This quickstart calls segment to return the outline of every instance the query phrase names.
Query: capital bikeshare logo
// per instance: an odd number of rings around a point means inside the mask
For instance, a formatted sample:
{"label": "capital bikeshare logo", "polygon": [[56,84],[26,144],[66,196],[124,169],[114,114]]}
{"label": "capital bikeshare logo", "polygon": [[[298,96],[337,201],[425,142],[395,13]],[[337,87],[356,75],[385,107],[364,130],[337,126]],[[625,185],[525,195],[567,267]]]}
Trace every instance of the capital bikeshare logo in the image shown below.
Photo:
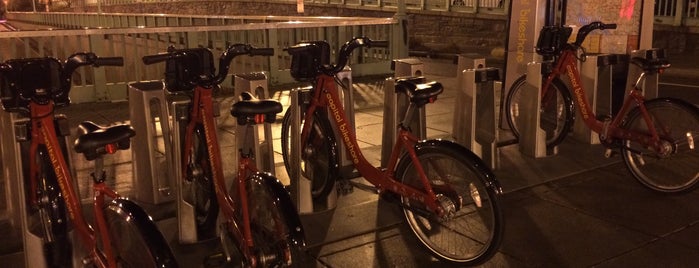
{"label": "capital bikeshare logo", "polygon": [[326,92],[326,97],[328,101],[328,105],[337,124],[337,126],[342,136],[342,138],[345,144],[354,164],[359,164],[359,153],[352,140],[350,136],[350,130],[346,120],[345,121],[340,109],[338,108],[334,98],[330,92]]}

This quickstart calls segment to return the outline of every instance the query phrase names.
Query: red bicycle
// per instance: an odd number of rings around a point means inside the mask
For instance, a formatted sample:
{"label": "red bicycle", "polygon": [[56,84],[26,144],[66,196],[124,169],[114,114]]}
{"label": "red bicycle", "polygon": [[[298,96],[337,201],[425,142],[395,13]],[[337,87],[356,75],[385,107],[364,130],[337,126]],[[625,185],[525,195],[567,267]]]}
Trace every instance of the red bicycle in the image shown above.
{"label": "red bicycle", "polygon": [[[184,198],[195,208],[195,227],[199,240],[216,236],[218,218],[220,234],[228,262],[233,259],[233,252],[229,251],[231,245],[237,249],[245,267],[289,266],[295,264],[298,247],[305,245],[305,238],[300,219],[288,193],[277,179],[268,173],[258,171],[251,160],[247,150],[240,150],[238,174],[230,192],[224,180],[220,149],[216,131],[215,115],[219,112],[213,106],[213,92],[223,81],[228,73],[230,63],[234,57],[241,55],[257,56],[271,56],[274,51],[270,48],[255,48],[246,44],[235,44],[228,47],[220,57],[218,75],[215,71],[212,52],[205,48],[177,49],[170,47],[166,53],[142,57],[145,64],[167,61],[165,82],[167,90],[176,95],[184,96],[191,101],[186,112],[177,116],[184,133],[181,143],[182,152],[179,158],[181,162],[183,178],[189,190]],[[261,111],[265,114],[278,113],[276,105],[262,103],[262,110],[257,110],[256,102],[247,101],[234,106],[233,115],[238,117],[238,122],[244,125],[248,123],[248,118]],[[239,146],[245,148],[250,145],[240,142]],[[244,137],[245,130],[235,136]],[[223,215],[218,217],[219,209]]]}
{"label": "red bicycle", "polygon": [[[598,134],[602,143],[609,148],[607,153],[608,157],[612,149],[619,149],[628,169],[639,182],[650,189],[660,192],[681,192],[691,190],[699,181],[699,151],[695,150],[694,139],[699,133],[699,113],[697,107],[682,100],[669,98],[644,99],[641,87],[646,77],[670,67],[670,63],[664,58],[649,59],[638,57],[631,58],[630,63],[639,66],[642,70],[634,85],[629,89],[619,112],[615,115],[596,115],[588,102],[578,69],[578,61],[585,61],[585,53],[581,46],[587,35],[594,30],[615,29],[617,24],[605,24],[601,22],[593,22],[579,29],[575,42],[566,43],[573,29],[566,26],[548,26],[542,29],[537,46],[537,52],[542,55],[555,58],[550,72],[545,74],[541,90],[541,127],[547,130],[546,146],[551,147],[561,143],[570,130],[574,117],[576,105],[587,127]],[[520,113],[521,92],[527,77],[523,76],[513,83],[504,104],[507,120],[514,134],[518,136],[517,118]],[[573,88],[569,89],[561,80],[560,76],[567,76]],[[582,55],[578,55],[578,50],[582,50]]]}
{"label": "red bicycle", "polygon": [[[122,57],[101,58],[92,53],[78,53],[70,56],[64,63],[51,57],[8,60],[0,65],[2,105],[5,111],[20,114],[29,120],[18,126],[17,139],[22,146],[23,172],[22,177],[26,183],[29,208],[26,212],[30,223],[30,231],[40,236],[43,240],[42,251],[45,265],[52,267],[69,267],[87,264],[102,267],[178,267],[167,243],[153,221],[143,209],[133,202],[121,197],[105,184],[106,176],[103,170],[103,155],[130,148],[130,138],[136,133],[129,125],[102,127],[88,121],[80,123],[79,136],[74,145],[76,152],[83,154],[87,160],[95,162],[95,171],[91,175],[92,181],[94,224],[89,224],[75,187],[68,163],[65,140],[58,138],[71,135],[66,117],[54,114],[55,108],[70,105],[68,97],[73,70],[81,66],[120,66],[124,63]],[[73,252],[73,243],[79,244],[86,252]],[[76,231],[78,240],[72,241],[70,237],[71,228]],[[79,264],[72,256],[77,255]],[[24,254],[35,254],[26,250]]]}
{"label": "red bicycle", "polygon": [[[487,261],[497,250],[502,237],[503,218],[497,195],[502,192],[498,182],[489,168],[473,153],[459,144],[444,140],[418,140],[408,127],[418,109],[429,103],[433,103],[444,88],[437,82],[422,83],[415,79],[398,79],[395,88],[386,88],[400,94],[406,94],[410,102],[402,121],[397,127],[399,133],[385,170],[372,166],[363,155],[357,142],[356,135],[346,116],[340,100],[337,85],[345,86],[335,75],[345,67],[353,50],[360,47],[385,46],[385,42],[362,37],[353,39],[342,46],[337,53],[338,57],[336,65],[329,65],[324,57],[330,54],[330,46],[324,41],[306,42],[287,48],[288,53],[292,55],[291,75],[297,80],[315,83],[310,92],[302,92],[304,103],[298,103],[302,111],[302,122],[295,122],[289,109],[285,115],[282,124],[282,150],[287,170],[292,175],[297,168],[311,182],[314,198],[320,198],[332,188],[338,175],[339,163],[336,140],[341,140],[346,146],[348,155],[359,172],[372,185],[361,185],[385,196],[398,197],[408,224],[418,239],[432,254],[440,259],[462,265],[474,265]],[[291,143],[300,134],[301,159],[292,163]],[[329,120],[335,121],[340,136],[336,137]],[[297,123],[301,128],[301,133],[293,133],[291,129]]]}

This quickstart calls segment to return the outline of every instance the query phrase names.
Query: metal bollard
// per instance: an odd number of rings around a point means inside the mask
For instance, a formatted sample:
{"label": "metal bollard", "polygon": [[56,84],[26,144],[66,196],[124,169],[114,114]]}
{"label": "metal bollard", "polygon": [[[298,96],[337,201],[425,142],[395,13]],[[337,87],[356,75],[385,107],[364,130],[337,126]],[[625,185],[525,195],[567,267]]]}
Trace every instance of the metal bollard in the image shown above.
{"label": "metal bollard", "polygon": [[[611,115],[612,111],[612,71],[613,66],[619,63],[620,57],[616,54],[605,54],[595,55],[587,54],[587,60],[583,62],[580,70],[582,86],[585,88],[587,94],[586,97],[595,115]],[[599,135],[590,130],[583,120],[577,119],[574,123],[572,136],[576,139],[589,144],[600,144]]]}
{"label": "metal bollard", "polygon": [[[275,175],[275,170],[274,155],[272,137],[272,130],[270,124],[260,124],[255,127],[253,133],[253,140],[257,142],[257,146],[255,146],[256,164],[259,169]],[[268,79],[264,72],[253,72],[255,73],[236,74],[234,78],[234,96],[237,98],[241,93],[246,91],[251,93],[256,97],[260,99],[266,99],[271,97],[268,90]],[[236,127],[236,133],[242,133],[241,125]],[[260,137],[260,127],[264,136]],[[238,149],[236,144],[236,153]]]}
{"label": "metal bollard", "polygon": [[158,204],[175,199],[170,185],[174,185],[172,170],[171,139],[167,110],[167,102],[163,83],[159,81],[145,82],[132,83],[128,86],[130,118],[131,124],[138,134],[132,138],[133,145],[132,150],[134,186],[135,192],[134,199],[154,204]]}
{"label": "metal bollard", "polygon": [[541,105],[542,63],[538,62],[530,62],[527,67],[527,81],[526,86],[522,89],[522,96],[519,109],[520,116],[516,118],[517,124],[520,128],[519,145],[520,152],[526,155],[538,158],[549,156],[557,154],[557,146],[547,150],[546,141],[546,133],[540,126],[540,117],[539,108]]}
{"label": "metal bollard", "polygon": [[461,118],[461,127],[454,125],[453,134],[456,142],[464,145],[480,157],[492,170],[498,166],[497,143],[496,104],[494,81],[499,79],[499,69],[495,68],[482,68],[480,69],[470,69],[463,71],[462,82],[456,101],[459,105],[455,107],[455,118]]}
{"label": "metal bollard", "polygon": [[[292,124],[290,131],[290,152],[289,158],[291,170],[289,176],[291,184],[291,196],[295,203],[299,214],[309,214],[332,209],[337,206],[337,191],[334,189],[324,198],[314,201],[312,195],[312,185],[311,178],[306,178],[302,173],[299,167],[301,167],[301,128],[300,124]],[[307,87],[292,89],[290,93],[290,106],[291,120],[295,122],[301,122],[304,110],[303,109],[308,104],[304,102],[310,99],[310,92],[311,86]]]}

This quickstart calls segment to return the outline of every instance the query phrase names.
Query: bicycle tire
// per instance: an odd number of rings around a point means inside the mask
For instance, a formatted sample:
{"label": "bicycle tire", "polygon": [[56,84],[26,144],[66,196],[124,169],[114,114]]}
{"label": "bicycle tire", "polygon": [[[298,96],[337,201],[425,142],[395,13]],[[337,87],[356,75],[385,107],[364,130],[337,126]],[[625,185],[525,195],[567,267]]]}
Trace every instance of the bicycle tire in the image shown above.
{"label": "bicycle tire", "polygon": [[[273,190],[269,183],[264,179],[274,178],[264,173],[255,173],[247,177],[245,184],[248,200],[239,204],[248,204],[249,218],[255,253],[257,257],[257,267],[301,267],[301,255],[300,248],[305,242],[297,240],[303,240],[303,231],[295,208],[291,204],[291,200],[280,181],[278,191]],[[224,227],[222,235],[222,241],[227,249],[233,248],[237,249],[237,256],[227,256],[227,260],[241,259],[242,267],[251,267],[247,260],[242,260],[241,248],[233,238],[231,231]],[[237,209],[235,216],[235,225],[242,229],[242,209]],[[238,192],[234,184],[230,192]],[[280,190],[287,196],[280,196]]]}
{"label": "bicycle tire", "polygon": [[192,161],[187,166],[186,171],[187,181],[191,182],[188,200],[192,203],[195,213],[195,224],[197,232],[197,237],[200,241],[216,237],[216,223],[219,211],[219,206],[214,187],[212,167],[209,156],[209,151],[206,142],[203,126],[197,125],[192,133],[191,150],[190,156]]}
{"label": "bicycle tire", "polygon": [[43,241],[44,257],[49,267],[70,267],[72,262],[72,244],[70,240],[66,205],[61,193],[55,172],[52,166],[45,148],[42,146],[38,153],[38,157],[40,162],[39,167],[38,187],[39,187],[38,199],[46,202],[39,206],[38,211],[40,219],[37,228],[41,228],[43,235]]}
{"label": "bicycle tire", "polygon": [[[546,144],[547,148],[551,148],[561,143],[570,131],[574,122],[575,112],[575,107],[570,93],[567,87],[560,79],[557,78],[552,81],[551,86],[555,90],[548,90],[546,96],[542,97],[542,107],[540,110],[540,126],[546,133]],[[516,124],[516,119],[519,115],[519,101],[521,98],[521,88],[526,85],[526,74],[518,78],[512,85],[508,93],[504,107],[506,107],[505,112],[507,122],[515,138],[519,139],[519,129]],[[553,98],[552,92],[555,92],[556,106],[550,105],[548,99]]]}
{"label": "bicycle tire", "polygon": [[[676,193],[685,192],[693,189],[699,180],[699,150],[690,147],[687,133],[690,133],[692,138],[699,138],[699,113],[696,107],[683,101],[675,99],[664,98],[645,101],[644,105],[661,139],[674,149],[671,154],[664,156],[658,156],[651,150],[629,140],[624,140],[621,150],[623,159],[627,167],[637,181],[651,190],[663,193]],[[622,125],[623,128],[648,133],[648,128],[640,109],[638,107],[631,111]]]}
{"label": "bicycle tire", "polygon": [[[436,258],[459,265],[477,265],[490,259],[498,250],[503,234],[503,218],[497,195],[497,185],[492,174],[477,156],[461,146],[448,141],[430,140],[416,145],[415,151],[436,194],[440,195],[440,201],[444,204],[458,205],[461,199],[462,206],[455,209],[453,217],[443,221],[427,211],[421,203],[412,202],[406,198],[402,199],[406,221],[412,231],[424,247],[428,249]],[[406,154],[401,159],[396,170],[396,178],[406,184],[419,189],[424,189],[411,158]],[[447,245],[442,242],[452,243]]]}
{"label": "bicycle tire", "polygon": [[[319,115],[316,111],[313,116],[313,126],[307,142],[303,142],[302,155],[300,162],[301,173],[307,178],[312,181],[311,192],[314,200],[320,199],[327,196],[333,188],[337,177],[339,173],[337,147],[334,136],[334,133],[327,119]],[[282,119],[282,131],[281,135],[282,155],[286,170],[288,174],[292,174],[292,170],[290,164],[290,151],[291,127],[293,123],[291,119],[291,110],[287,110]],[[303,128],[302,122],[299,129]],[[313,149],[316,147],[321,149]]]}
{"label": "bicycle tire", "polygon": [[113,251],[119,267],[178,267],[177,262],[167,242],[155,224],[143,209],[131,201],[122,198],[111,201],[104,209],[104,213],[108,229]]}

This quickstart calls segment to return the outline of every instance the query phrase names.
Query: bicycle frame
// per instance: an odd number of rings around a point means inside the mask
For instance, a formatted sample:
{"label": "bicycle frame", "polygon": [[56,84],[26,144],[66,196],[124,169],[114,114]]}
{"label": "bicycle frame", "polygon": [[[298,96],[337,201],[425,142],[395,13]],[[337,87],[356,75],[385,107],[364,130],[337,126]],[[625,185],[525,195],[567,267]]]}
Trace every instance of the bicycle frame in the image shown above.
{"label": "bicycle frame", "polygon": [[54,104],[52,100],[45,105],[30,102],[31,142],[29,150],[30,168],[30,202],[34,205],[38,204],[37,191],[37,176],[40,164],[36,161],[40,146],[45,146],[50,161],[66,205],[67,211],[82,243],[89,252],[89,257],[99,267],[116,267],[116,260],[111,245],[111,239],[102,209],[105,205],[105,196],[115,199],[120,196],[102,182],[94,182],[92,189],[95,194],[93,201],[93,206],[97,228],[96,232],[100,237],[102,249],[98,251],[96,235],[84,218],[79,196],[74,190],[73,178],[69,170],[67,162],[63,155],[59,141],[56,135],[56,127],[54,123]]}
{"label": "bicycle frame", "polygon": [[[386,170],[383,171],[371,165],[363,155],[357,142],[356,135],[345,114],[344,109],[340,100],[337,86],[333,77],[322,73],[317,78],[311,102],[305,112],[304,118],[305,122],[312,122],[314,110],[328,108],[330,117],[336,124],[341,135],[341,139],[345,146],[354,165],[362,176],[368,181],[377,187],[380,192],[389,191],[424,203],[428,209],[435,212],[442,218],[444,212],[438,203],[436,196],[415,153],[414,147],[419,141],[411,132],[404,128],[400,127],[397,141],[393,147]],[[404,184],[395,179],[394,169],[401,154],[401,148],[407,152],[415,164],[415,168],[419,173],[425,192]],[[302,130],[301,139],[303,145],[307,139],[312,123],[305,123]]]}
{"label": "bicycle frame", "polygon": [[[247,260],[254,260],[253,243],[251,230],[249,223],[249,212],[247,206],[247,192],[244,186],[244,181],[245,177],[243,172],[248,165],[254,165],[254,163],[243,164],[239,165],[239,173],[237,177],[239,204],[229,195],[223,175],[220,149],[216,132],[215,130],[216,126],[214,118],[213,101],[213,92],[212,88],[205,88],[197,85],[194,90],[193,98],[191,104],[190,115],[186,130],[184,148],[186,148],[182,160],[183,176],[186,176],[187,161],[191,158],[191,153],[192,137],[196,125],[200,124],[204,126],[205,141],[209,154],[209,160],[211,164],[214,186],[214,190],[222,213],[226,220],[226,225],[240,245],[246,245],[242,252]],[[240,207],[243,222],[242,226],[233,221],[235,215],[236,207]]]}
{"label": "bicycle frame", "polygon": [[[542,91],[542,96],[546,96],[546,92],[554,79],[564,74],[569,77],[572,88],[571,90],[585,124],[593,131],[607,137],[617,138],[631,140],[639,143],[646,147],[652,147],[657,152],[661,154],[665,153],[668,149],[664,148],[660,142],[660,138],[644,105],[644,98],[638,86],[638,81],[629,91],[618,114],[614,116],[611,122],[606,122],[598,120],[586,97],[586,92],[581,82],[581,78],[577,66],[576,50],[571,48],[566,48],[561,53],[552,72],[547,76],[543,84]],[[621,128],[620,126],[627,114],[635,105],[639,108],[650,133],[642,133],[637,131]]]}

